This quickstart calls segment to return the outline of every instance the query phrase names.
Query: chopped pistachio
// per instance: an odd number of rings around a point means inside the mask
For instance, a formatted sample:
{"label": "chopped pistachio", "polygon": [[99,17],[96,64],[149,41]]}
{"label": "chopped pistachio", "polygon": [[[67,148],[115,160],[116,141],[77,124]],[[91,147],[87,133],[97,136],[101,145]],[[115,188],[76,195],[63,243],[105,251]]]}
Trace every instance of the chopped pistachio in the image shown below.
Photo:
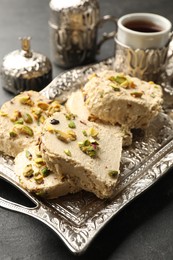
{"label": "chopped pistachio", "polygon": [[46,166],[44,167],[40,170],[43,176],[43,177],[47,177],[49,175],[50,171]]}
{"label": "chopped pistachio", "polygon": [[140,92],[135,91],[137,92],[133,92],[129,93],[132,94],[130,95],[136,98],[141,98],[143,94],[143,92],[138,91]]}
{"label": "chopped pistachio", "polygon": [[45,120],[45,119],[44,115],[41,115],[38,120],[39,120],[39,122],[43,124]]}
{"label": "chopped pistachio", "polygon": [[87,139],[82,142],[79,142],[79,145],[83,146],[87,146],[90,145],[90,141]]}
{"label": "chopped pistachio", "polygon": [[[124,88],[136,88],[136,86],[134,82],[129,78],[128,78],[123,75],[118,75],[115,77],[113,76],[109,77],[109,80],[113,82],[114,83],[115,83]],[[111,85],[111,87],[113,87],[115,91],[119,91],[119,88],[118,90],[117,86]]]}
{"label": "chopped pistachio", "polygon": [[157,97],[156,96],[155,93],[151,93],[150,97],[151,96],[153,98]]}
{"label": "chopped pistachio", "polygon": [[49,104],[45,102],[41,101],[37,103],[37,106],[43,110],[47,110],[49,108]]}
{"label": "chopped pistachio", "polygon": [[33,130],[28,126],[26,125],[17,125],[16,124],[15,129],[17,129],[18,132],[25,135],[31,136],[35,135],[34,134]]}
{"label": "chopped pistachio", "polygon": [[11,121],[14,122],[18,120],[21,116],[21,112],[17,110],[16,111],[15,110],[10,118]]}
{"label": "chopped pistachio", "polygon": [[26,125],[16,124],[15,125],[12,131],[16,132],[18,134],[22,134],[30,136],[33,136],[34,134],[32,129]]}
{"label": "chopped pistachio", "polygon": [[30,160],[32,159],[32,153],[31,155],[30,151],[26,150],[25,153],[26,158]]}
{"label": "chopped pistachio", "polygon": [[34,172],[34,176],[37,176],[41,174],[40,171],[36,171],[38,172]]}
{"label": "chopped pistachio", "polygon": [[30,114],[26,113],[25,112],[22,116],[23,119],[25,123],[31,124],[33,121],[33,120]]}
{"label": "chopped pistachio", "polygon": [[152,81],[147,82],[150,84],[156,84]]}
{"label": "chopped pistachio", "polygon": [[71,150],[65,149],[64,152],[66,155],[71,157],[72,155],[70,151]]}
{"label": "chopped pistachio", "polygon": [[60,110],[61,106],[60,104],[57,100],[53,100],[55,101],[51,102],[50,106],[52,107],[59,108]]}
{"label": "chopped pistachio", "polygon": [[109,79],[110,81],[118,83],[120,85],[128,80],[127,79],[125,76],[116,75],[118,76],[114,77],[114,76],[109,77]]}
{"label": "chopped pistachio", "polygon": [[88,105],[90,102],[90,97],[89,99],[86,95],[85,98],[86,96],[85,100],[85,104]]}
{"label": "chopped pistachio", "polygon": [[30,97],[31,96],[26,95],[25,97],[24,95],[20,97],[19,98],[20,103],[24,105],[33,106],[34,103],[33,102]]}
{"label": "chopped pistachio", "polygon": [[110,84],[110,87],[112,87],[114,91],[118,91],[119,93],[120,89],[119,87],[116,87],[118,86],[114,84]]}
{"label": "chopped pistachio", "polygon": [[67,120],[74,120],[76,117],[77,116],[71,113],[66,113],[65,115]]}
{"label": "chopped pistachio", "polygon": [[46,128],[47,131],[51,133],[54,133],[55,131],[55,129],[50,125],[49,124]]}
{"label": "chopped pistachio", "polygon": [[69,128],[76,128],[76,126],[74,122],[75,121],[70,121],[68,125]]}
{"label": "chopped pistachio", "polygon": [[38,158],[42,158],[42,156],[41,152],[36,152],[36,157]]}
{"label": "chopped pistachio", "polygon": [[19,118],[18,120],[13,123],[17,124],[23,124],[24,122],[23,118]]}
{"label": "chopped pistachio", "polygon": [[75,141],[77,138],[76,133],[72,130],[68,130],[65,132],[63,132],[63,131],[52,128],[50,127],[51,126],[47,127],[47,130],[51,133],[55,133],[58,139],[66,143],[68,143],[72,141]]}
{"label": "chopped pistachio", "polygon": [[25,95],[21,96],[20,95],[19,100],[21,103],[26,102],[31,99],[30,98],[28,95],[24,96]]}
{"label": "chopped pistachio", "polygon": [[70,138],[69,134],[60,130],[55,130],[56,135],[58,139],[62,141],[67,143],[71,141]]}
{"label": "chopped pistachio", "polygon": [[84,130],[82,131],[83,135],[87,137],[88,136],[86,130]]}
{"label": "chopped pistachio", "polygon": [[13,130],[9,132],[10,137],[16,137],[17,135],[17,133]]}
{"label": "chopped pistachio", "polygon": [[54,101],[49,105],[48,114],[49,116],[56,112],[59,112],[61,110],[61,106],[58,101],[54,100],[56,101]]}
{"label": "chopped pistachio", "polygon": [[30,127],[26,126],[23,126],[21,129],[21,133],[22,133],[29,136],[33,136],[34,135],[33,131]]}
{"label": "chopped pistachio", "polygon": [[42,157],[38,157],[34,159],[34,161],[38,167],[40,167],[46,164],[45,163],[45,162]]}
{"label": "chopped pistachio", "polygon": [[131,79],[127,79],[127,80],[120,84],[120,86],[126,89],[132,88],[132,89],[136,88],[136,86],[132,80]]}
{"label": "chopped pistachio", "polygon": [[43,183],[43,176],[39,171],[36,175],[35,173],[34,180],[35,180],[37,184],[39,184]]}
{"label": "chopped pistachio", "polygon": [[109,176],[115,179],[118,177],[118,171],[114,170],[110,171],[108,173]]}
{"label": "chopped pistachio", "polygon": [[0,116],[4,117],[8,116],[8,114],[1,110],[0,111]]}
{"label": "chopped pistachio", "polygon": [[35,119],[38,120],[41,115],[42,111],[39,107],[33,107],[32,109],[32,113]]}
{"label": "chopped pistachio", "polygon": [[92,126],[89,130],[89,135],[94,138],[96,138],[97,137],[99,132],[93,127]]}
{"label": "chopped pistachio", "polygon": [[33,167],[32,169],[32,164],[28,164],[24,169],[23,173],[24,177],[32,177],[34,172]]}
{"label": "chopped pistachio", "polygon": [[75,141],[77,138],[76,133],[72,130],[68,130],[67,133],[68,134],[71,141]]}
{"label": "chopped pistachio", "polygon": [[98,142],[95,141],[91,141],[87,139],[81,142],[78,142],[79,147],[83,153],[84,153],[88,155],[92,158],[96,157],[98,148],[98,144],[99,146]]}

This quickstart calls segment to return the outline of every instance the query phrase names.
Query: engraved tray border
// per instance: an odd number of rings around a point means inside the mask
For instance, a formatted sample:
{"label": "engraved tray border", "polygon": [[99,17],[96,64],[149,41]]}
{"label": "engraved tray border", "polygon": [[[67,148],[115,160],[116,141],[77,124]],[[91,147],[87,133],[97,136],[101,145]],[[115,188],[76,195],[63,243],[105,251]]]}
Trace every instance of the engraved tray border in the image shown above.
{"label": "engraved tray border", "polygon": [[[129,149],[124,149],[122,157],[122,175],[116,189],[114,198],[110,200],[101,200],[97,198],[91,193],[82,191],[76,194],[67,196],[53,200],[44,200],[30,194],[19,186],[13,171],[13,160],[7,156],[0,154],[0,177],[10,182],[15,186],[34,202],[36,206],[33,208],[28,208],[0,197],[0,206],[8,209],[29,215],[39,220],[47,225],[54,230],[72,252],[76,254],[83,253],[87,248],[95,236],[105,225],[109,221],[126,205],[140,194],[146,190],[165,174],[173,165],[173,122],[171,116],[173,112],[173,94],[171,86],[173,69],[170,61],[166,70],[161,77],[164,93],[164,106],[163,111],[160,116],[144,134],[139,131],[137,137]],[[46,88],[41,91],[46,97],[59,99],[62,103],[65,101],[70,93],[80,87],[85,81],[88,75],[94,71],[112,68],[113,59],[111,58],[96,64],[70,70],[56,77]],[[158,129],[158,124],[162,127]]]}

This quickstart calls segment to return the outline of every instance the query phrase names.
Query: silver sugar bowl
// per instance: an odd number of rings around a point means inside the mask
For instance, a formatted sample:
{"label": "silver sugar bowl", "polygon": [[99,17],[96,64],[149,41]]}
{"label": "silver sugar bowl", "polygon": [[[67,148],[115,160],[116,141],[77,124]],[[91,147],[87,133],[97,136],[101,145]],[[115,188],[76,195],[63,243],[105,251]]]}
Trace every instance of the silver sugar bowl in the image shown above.
{"label": "silver sugar bowl", "polygon": [[97,35],[98,27],[103,23],[109,20],[113,21],[116,24],[115,18],[108,15],[100,18],[100,14],[99,5],[97,0],[62,0],[64,1],[56,0],[51,0],[49,5],[50,7],[50,18],[49,23],[50,33],[51,55],[54,62],[61,67],[66,68],[74,67],[86,63],[93,61],[97,53],[98,49],[105,40],[109,39],[114,37],[115,33],[116,32],[106,33],[103,34],[103,39],[97,44]]}
{"label": "silver sugar bowl", "polygon": [[52,79],[52,66],[50,60],[45,56],[39,53],[30,50],[30,37],[26,37],[24,38],[20,38],[21,42],[21,50],[16,50],[6,55],[3,59],[1,70],[1,83],[2,87],[13,94],[17,94],[23,91],[28,90],[33,90],[38,91],[42,89],[49,84]]}

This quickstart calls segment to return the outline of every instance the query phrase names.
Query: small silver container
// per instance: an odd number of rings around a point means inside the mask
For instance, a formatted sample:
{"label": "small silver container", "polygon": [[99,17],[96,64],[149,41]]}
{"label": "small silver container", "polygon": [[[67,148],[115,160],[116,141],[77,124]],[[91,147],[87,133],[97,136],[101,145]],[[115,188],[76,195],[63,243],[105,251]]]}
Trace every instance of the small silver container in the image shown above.
{"label": "small silver container", "polygon": [[104,16],[100,19],[100,14],[99,5],[97,0],[62,0],[64,1],[56,0],[50,0],[50,18],[49,23],[50,33],[51,55],[54,62],[61,67],[65,68],[69,68],[77,66],[93,61],[101,45],[104,41],[113,37],[116,32],[106,33],[103,34],[103,38],[99,45],[97,42],[97,34],[99,26],[105,22],[110,20],[117,24],[114,18],[110,16]]}
{"label": "small silver container", "polygon": [[12,93],[17,94],[23,91],[28,90],[33,90],[38,91],[42,89],[49,84],[52,79],[52,67],[51,63],[47,57],[39,53],[34,52],[30,50],[30,37],[25,38],[21,38],[21,42],[22,48],[21,50],[16,50],[10,53],[4,57],[1,68],[1,84],[3,88]]}

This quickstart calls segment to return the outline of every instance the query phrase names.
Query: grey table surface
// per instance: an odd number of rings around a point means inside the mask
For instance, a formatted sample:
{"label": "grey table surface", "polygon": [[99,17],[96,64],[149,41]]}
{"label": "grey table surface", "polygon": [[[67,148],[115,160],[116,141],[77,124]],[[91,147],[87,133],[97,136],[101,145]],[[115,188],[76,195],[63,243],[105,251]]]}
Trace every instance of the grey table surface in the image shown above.
{"label": "grey table surface", "polygon": [[[171,171],[151,188],[125,208],[109,222],[103,230],[98,235],[84,254],[80,256],[74,256],[57,236],[48,228],[43,224],[38,221],[27,216],[0,208],[0,260],[21,259],[43,260],[66,259],[117,259],[126,260],[141,259],[139,260],[162,259],[169,260],[173,259],[173,172]],[[50,57],[49,34],[48,28],[49,10],[49,0],[0,0],[0,63],[7,53],[20,48],[20,44],[18,40],[18,36],[32,36],[32,49],[40,52]],[[139,12],[151,12],[163,15],[173,22],[173,0],[147,0],[143,1],[135,0],[125,0],[121,1],[117,0],[100,0],[101,15],[109,14],[118,17],[126,13]],[[15,199],[15,201],[29,205],[31,204],[8,184],[0,179],[0,195],[8,199]],[[100,56],[97,57],[98,61],[113,55],[114,49],[114,45],[111,40],[102,47]],[[13,96],[0,87],[0,105]],[[53,64],[53,76],[56,77],[62,70]],[[106,30],[112,30],[111,25],[108,24]],[[100,36],[103,29],[98,32]]]}

